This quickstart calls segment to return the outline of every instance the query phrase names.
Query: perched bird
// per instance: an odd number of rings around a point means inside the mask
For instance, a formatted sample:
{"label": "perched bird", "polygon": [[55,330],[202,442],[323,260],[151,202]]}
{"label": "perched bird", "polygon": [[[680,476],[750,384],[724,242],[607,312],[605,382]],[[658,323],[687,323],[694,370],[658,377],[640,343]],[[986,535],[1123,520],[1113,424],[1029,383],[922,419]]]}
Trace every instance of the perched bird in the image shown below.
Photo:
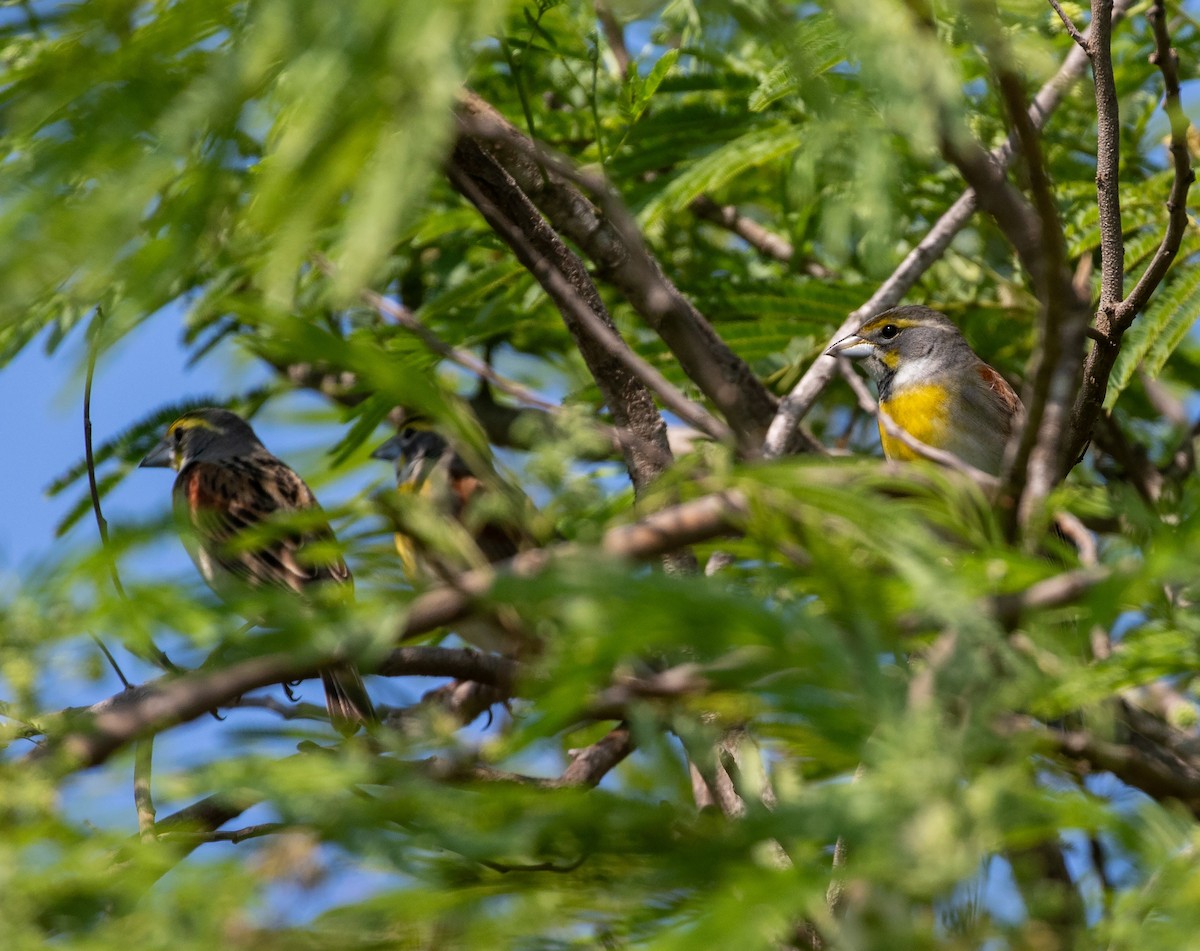
{"label": "perched bird", "polygon": [[[371,453],[373,458],[395,463],[397,484],[395,545],[407,578],[415,585],[445,582],[461,571],[511,558],[524,547],[525,537],[514,520],[487,502],[496,501],[485,484],[441,435],[429,430],[409,427],[392,437]],[[494,616],[470,618],[454,628],[461,638],[482,649],[509,654],[523,653],[531,644],[512,611],[501,608]]]}
{"label": "perched bird", "polygon": [[[321,509],[309,487],[292,469],[266,449],[250,426],[235,413],[221,408],[205,408],[185,413],[170,426],[165,436],[141,462],[139,466],[171,468],[177,471],[172,500],[184,543],[204,580],[221,597],[238,590],[268,587],[290,590],[301,596],[315,592],[314,586],[328,583],[341,586],[352,593],[352,576],[342,558],[320,560],[304,549],[332,543],[334,537],[324,518],[301,529],[264,532],[262,542],[239,540],[239,535],[283,514]],[[352,664],[339,664],[321,670],[329,716],[338,730],[349,735],[377,718],[359,672]]]}
{"label": "perched bird", "polygon": [[[484,514],[475,519],[471,510],[485,492],[485,486],[442,436],[432,431],[409,427],[385,442],[372,453],[372,458],[394,462],[398,490],[402,496],[414,494],[426,499],[443,519],[435,526],[442,537],[435,539],[417,525],[405,524],[406,531],[397,531],[394,542],[409,580],[440,580],[445,574],[466,569],[475,561],[498,562],[514,556],[520,549],[520,539],[513,526],[500,523]],[[460,532],[454,531],[457,538],[448,539],[447,515],[455,526],[468,527],[466,546]]]}
{"label": "perched bird", "polygon": [[[827,354],[862,360],[867,373],[877,382],[879,406],[902,430],[929,446],[950,452],[982,471],[998,476],[1010,435],[1020,426],[1025,411],[1018,395],[997,371],[983,362],[969,346],[954,323],[941,314],[921,305],[897,307],[867,321],[855,332],[833,344]],[[903,442],[888,434],[881,420],[879,427],[884,456],[895,461],[915,459],[917,454]]]}

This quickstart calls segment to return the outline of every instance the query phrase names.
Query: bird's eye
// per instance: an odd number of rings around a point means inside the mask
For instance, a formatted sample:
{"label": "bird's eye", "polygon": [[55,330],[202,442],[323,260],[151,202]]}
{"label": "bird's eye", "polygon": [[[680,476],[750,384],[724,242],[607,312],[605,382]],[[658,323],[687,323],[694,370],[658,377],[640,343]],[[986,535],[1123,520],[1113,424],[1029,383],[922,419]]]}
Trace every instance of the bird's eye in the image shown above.
{"label": "bird's eye", "polygon": [[899,328],[893,324],[886,324],[880,331],[880,336],[886,340],[890,340],[896,337],[899,332]]}

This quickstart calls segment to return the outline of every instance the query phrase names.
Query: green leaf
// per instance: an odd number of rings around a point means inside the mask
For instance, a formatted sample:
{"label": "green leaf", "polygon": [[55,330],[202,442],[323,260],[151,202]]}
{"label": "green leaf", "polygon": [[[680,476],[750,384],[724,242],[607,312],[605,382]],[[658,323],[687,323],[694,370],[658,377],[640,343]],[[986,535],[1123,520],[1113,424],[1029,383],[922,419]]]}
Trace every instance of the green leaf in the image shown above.
{"label": "green leaf", "polygon": [[637,122],[649,106],[656,92],[678,60],[681,52],[677,49],[670,49],[660,56],[647,76],[631,86],[632,98],[625,112],[630,124]]}
{"label": "green leaf", "polygon": [[775,123],[749,132],[717,148],[704,157],[692,163],[674,178],[640,210],[639,220],[646,228],[661,225],[666,216],[681,211],[702,194],[711,192],[754,169],[790,155],[803,145],[805,133],[802,128],[782,123]]}
{"label": "green leaf", "polygon": [[1200,266],[1194,264],[1185,268],[1155,299],[1126,335],[1116,361],[1104,403],[1105,409],[1111,409],[1123,391],[1130,385],[1136,371],[1140,369],[1151,378],[1156,378],[1174,351],[1184,339],[1200,314]]}

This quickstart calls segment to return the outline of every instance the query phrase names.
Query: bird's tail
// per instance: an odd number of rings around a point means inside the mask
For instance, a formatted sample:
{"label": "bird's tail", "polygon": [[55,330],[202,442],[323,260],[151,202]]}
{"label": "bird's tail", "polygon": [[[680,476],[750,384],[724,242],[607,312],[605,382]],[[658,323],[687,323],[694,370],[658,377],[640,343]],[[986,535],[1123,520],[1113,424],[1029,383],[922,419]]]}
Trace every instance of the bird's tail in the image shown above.
{"label": "bird's tail", "polygon": [[353,664],[342,664],[320,670],[325,691],[327,708],[334,726],[342,735],[350,736],[361,727],[369,726],[377,722],[377,717],[361,676]]}

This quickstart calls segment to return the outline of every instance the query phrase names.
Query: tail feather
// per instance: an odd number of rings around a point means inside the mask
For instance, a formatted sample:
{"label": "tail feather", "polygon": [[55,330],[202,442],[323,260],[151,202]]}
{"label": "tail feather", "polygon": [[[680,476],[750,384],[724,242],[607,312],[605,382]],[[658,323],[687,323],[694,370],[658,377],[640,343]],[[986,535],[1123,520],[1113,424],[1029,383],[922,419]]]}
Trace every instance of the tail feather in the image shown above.
{"label": "tail feather", "polygon": [[351,736],[361,727],[366,727],[379,722],[362,678],[356,667],[350,664],[342,664],[321,670],[321,676],[325,691],[327,709],[334,726],[342,735]]}

